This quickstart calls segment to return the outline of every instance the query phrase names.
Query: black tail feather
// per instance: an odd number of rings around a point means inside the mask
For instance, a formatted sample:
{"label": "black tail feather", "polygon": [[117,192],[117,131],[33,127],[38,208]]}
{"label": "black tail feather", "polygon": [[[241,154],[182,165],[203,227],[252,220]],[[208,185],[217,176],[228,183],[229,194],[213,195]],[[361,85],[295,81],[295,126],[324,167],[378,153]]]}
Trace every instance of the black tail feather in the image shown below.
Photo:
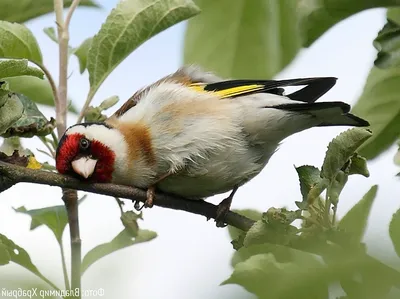
{"label": "black tail feather", "polygon": [[306,112],[311,111],[320,110],[324,110],[332,108],[340,108],[344,114],[349,112],[351,107],[347,104],[343,102],[321,102],[319,103],[308,103],[282,104],[271,107],[268,108],[271,108],[280,109],[288,111]]}
{"label": "black tail feather", "polygon": [[265,108],[272,108],[301,113],[308,114],[313,116],[322,121],[316,126],[349,126],[364,127],[369,126],[369,122],[350,113],[349,112],[351,107],[347,104],[342,102],[323,102],[319,103],[309,103],[283,104]]}
{"label": "black tail feather", "polygon": [[[348,114],[343,115],[347,118],[352,120],[353,121],[352,126],[359,127],[366,127],[370,126],[370,123],[368,121],[354,115],[350,113],[346,113]],[[318,127],[331,126],[342,126],[343,124],[332,123],[328,122],[322,122],[322,123],[318,125]]]}

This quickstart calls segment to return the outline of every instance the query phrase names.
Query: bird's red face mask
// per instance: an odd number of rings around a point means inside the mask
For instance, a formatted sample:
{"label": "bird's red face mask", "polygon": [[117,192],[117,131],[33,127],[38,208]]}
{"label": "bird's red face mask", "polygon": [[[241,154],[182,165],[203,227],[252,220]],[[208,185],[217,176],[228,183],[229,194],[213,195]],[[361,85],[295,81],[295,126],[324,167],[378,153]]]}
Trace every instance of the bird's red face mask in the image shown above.
{"label": "bird's red face mask", "polygon": [[111,149],[99,141],[87,139],[83,134],[77,133],[65,134],[59,144],[56,155],[56,167],[59,173],[77,176],[82,179],[89,180],[95,182],[110,182],[112,178],[112,174],[114,170],[115,155]]}

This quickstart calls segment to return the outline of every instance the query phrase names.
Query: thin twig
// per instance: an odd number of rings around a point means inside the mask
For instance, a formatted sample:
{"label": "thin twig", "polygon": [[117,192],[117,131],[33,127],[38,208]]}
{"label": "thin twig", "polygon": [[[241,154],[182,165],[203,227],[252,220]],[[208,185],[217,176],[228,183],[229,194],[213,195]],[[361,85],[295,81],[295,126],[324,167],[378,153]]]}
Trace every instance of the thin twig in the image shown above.
{"label": "thin twig", "polygon": [[68,52],[69,32],[67,27],[65,26],[63,14],[63,7],[64,5],[63,0],[54,0],[54,6],[56,17],[57,28],[59,45],[59,73],[58,96],[58,102],[56,106],[56,114],[57,126],[58,138],[60,139],[65,131],[66,127],[67,105],[67,91],[68,85],[67,81],[68,65]]}
{"label": "thin twig", "polygon": [[[62,134],[66,130],[61,130],[66,126],[65,121],[65,117],[63,117],[62,109],[63,103],[60,103],[65,99],[66,101],[66,90],[67,86],[66,77],[62,73],[66,73],[65,68],[67,63],[65,61],[64,57],[65,57],[63,49],[61,42],[61,38],[63,34],[64,28],[64,20],[63,11],[64,5],[63,0],[54,0],[54,9],[56,16],[57,31],[58,35],[59,43],[59,86],[57,90],[56,114],[58,138],[60,138]],[[60,90],[60,85],[63,90]],[[65,97],[63,96],[65,93]]]}
{"label": "thin twig", "polygon": [[[8,178],[7,182],[10,186],[22,182],[41,184],[90,192],[94,193],[144,202],[147,198],[146,191],[133,187],[113,184],[87,183],[74,178],[56,173],[29,169],[0,161],[0,177]],[[201,200],[190,200],[161,193],[157,193],[154,203],[155,206],[178,210],[182,210],[191,213],[204,216],[208,219],[215,219],[217,210],[217,206]],[[254,224],[253,220],[233,212],[229,212],[225,219],[226,223],[239,229],[246,231]],[[8,187],[0,185],[0,189]]]}
{"label": "thin twig", "polygon": [[53,93],[54,100],[55,106],[57,106],[59,102],[59,99],[57,87],[53,78],[51,74],[47,68],[46,69],[45,65],[36,62],[32,62],[36,65],[42,70],[46,77],[49,83]]}
{"label": "thin twig", "polygon": [[68,30],[72,16],[75,10],[79,4],[80,2],[80,0],[74,0],[71,4],[65,19],[64,28],[67,28]]}

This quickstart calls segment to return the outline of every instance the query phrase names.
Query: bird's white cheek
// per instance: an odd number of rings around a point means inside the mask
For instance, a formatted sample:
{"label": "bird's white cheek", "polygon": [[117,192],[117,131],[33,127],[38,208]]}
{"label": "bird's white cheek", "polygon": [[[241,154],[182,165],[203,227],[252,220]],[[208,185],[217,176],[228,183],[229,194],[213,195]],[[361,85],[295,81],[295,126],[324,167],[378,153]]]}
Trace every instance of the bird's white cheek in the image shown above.
{"label": "bird's white cheek", "polygon": [[97,162],[97,160],[89,158],[90,157],[82,157],[73,161],[71,164],[74,171],[79,175],[85,178],[86,179],[90,177],[93,173],[95,169]]}

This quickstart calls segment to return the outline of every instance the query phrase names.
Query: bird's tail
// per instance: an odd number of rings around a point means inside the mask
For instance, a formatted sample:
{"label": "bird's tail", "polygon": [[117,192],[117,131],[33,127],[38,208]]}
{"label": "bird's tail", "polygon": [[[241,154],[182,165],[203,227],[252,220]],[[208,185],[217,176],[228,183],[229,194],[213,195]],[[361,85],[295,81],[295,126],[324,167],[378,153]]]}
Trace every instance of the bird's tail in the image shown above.
{"label": "bird's tail", "polygon": [[322,102],[318,103],[310,103],[282,104],[274,107],[274,108],[281,109],[288,111],[298,112],[313,115],[322,122],[316,126],[348,126],[365,127],[370,125],[369,122],[350,113],[350,105],[342,102]]}

